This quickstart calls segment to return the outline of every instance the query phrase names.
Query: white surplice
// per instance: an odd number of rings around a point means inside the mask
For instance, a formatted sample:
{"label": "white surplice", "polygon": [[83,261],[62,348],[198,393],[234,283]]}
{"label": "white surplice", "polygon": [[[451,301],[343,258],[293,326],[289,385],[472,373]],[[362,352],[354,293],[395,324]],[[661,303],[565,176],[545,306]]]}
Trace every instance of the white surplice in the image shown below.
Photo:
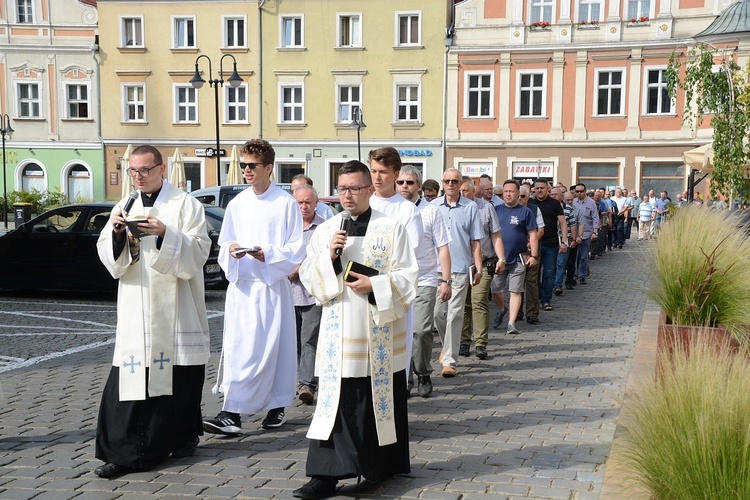
{"label": "white surplice", "polygon": [[326,440],[332,432],[339,403],[341,378],[370,376],[379,444],[383,446],[396,441],[393,413],[393,373],[405,369],[407,363],[405,314],[416,296],[418,265],[414,251],[404,227],[398,221],[372,210],[365,237],[349,236],[340,260],[344,268],[352,260],[379,270],[381,274],[370,278],[376,305],[368,303],[368,296],[357,294],[343,284],[343,271],[336,275],[329,251],[331,237],[341,226],[341,215],[335,216],[317,228],[307,249],[307,256],[300,269],[300,280],[323,307],[316,359],[316,374],[319,378],[318,399],[314,417],[307,435],[310,439]]}
{"label": "white surplice", "polygon": [[[133,259],[127,242],[118,257],[113,254],[113,232],[108,225],[101,233],[97,245],[99,257],[112,276],[119,279],[117,305],[117,330],[113,365],[120,367],[120,400],[125,401],[146,399],[145,369],[150,367],[148,393],[151,397],[172,394],[171,365],[203,365],[209,360],[209,332],[205,306],[203,268],[209,253],[211,243],[207,232],[204,209],[197,199],[164,181],[153,207],[144,208],[140,197],[135,202],[128,215],[151,214],[166,225],[166,233],[158,250],[156,235],[140,238],[140,259],[131,265]],[[122,200],[119,205],[124,206],[126,200]]]}
{"label": "white surplice", "polygon": [[[373,209],[397,220],[406,228],[410,241],[413,247],[418,261],[422,260],[424,256],[423,233],[424,230],[420,212],[415,203],[405,199],[400,193],[396,193],[388,198],[378,196],[374,194],[370,199],[370,205]],[[405,316],[407,336],[407,360],[410,360],[413,347],[413,324],[414,310],[412,306]],[[407,377],[407,385],[411,384]],[[411,376],[410,370],[408,376]]]}
{"label": "white surplice", "polygon": [[[230,283],[226,295],[223,347],[223,376],[218,389],[225,395],[223,409],[228,412],[249,414],[290,405],[294,397],[296,385],[296,324],[291,287],[288,277],[303,260],[304,252],[301,212],[295,199],[272,182],[269,188],[258,196],[250,187],[238,195],[228,204],[221,232],[219,262]],[[238,260],[229,254],[229,247],[233,242],[245,247],[259,246],[264,252],[265,263],[248,255]]]}

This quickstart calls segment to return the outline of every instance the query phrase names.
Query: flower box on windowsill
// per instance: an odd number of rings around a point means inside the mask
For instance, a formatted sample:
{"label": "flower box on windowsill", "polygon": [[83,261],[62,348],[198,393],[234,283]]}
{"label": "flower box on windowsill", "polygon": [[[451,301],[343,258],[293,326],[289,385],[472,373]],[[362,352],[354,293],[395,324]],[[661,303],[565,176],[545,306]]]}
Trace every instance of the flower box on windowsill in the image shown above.
{"label": "flower box on windowsill", "polygon": [[580,30],[596,30],[600,29],[600,24],[597,22],[582,22],[577,24],[577,29]]}
{"label": "flower box on windowsill", "polygon": [[640,17],[642,18],[635,19],[631,18],[627,23],[627,26],[630,27],[649,26],[650,24],[650,19],[647,17]]}
{"label": "flower box on windowsill", "polygon": [[552,30],[551,26],[529,26],[529,31],[532,32],[548,31],[552,31]]}

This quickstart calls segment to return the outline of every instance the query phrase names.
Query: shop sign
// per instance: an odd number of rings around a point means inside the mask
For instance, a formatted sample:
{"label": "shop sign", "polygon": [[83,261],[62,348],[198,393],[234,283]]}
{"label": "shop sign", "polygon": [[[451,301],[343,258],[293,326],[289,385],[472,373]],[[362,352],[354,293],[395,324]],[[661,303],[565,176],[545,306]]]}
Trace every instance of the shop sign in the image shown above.
{"label": "shop sign", "polygon": [[459,162],[459,169],[461,173],[467,176],[474,177],[478,177],[485,174],[492,176],[493,164],[484,162],[485,163],[475,162]]}
{"label": "shop sign", "polygon": [[522,161],[520,162],[513,162],[513,177],[516,178],[539,177],[546,178],[553,178],[554,170],[554,162],[548,161],[544,161],[540,162],[536,161]]}
{"label": "shop sign", "polygon": [[411,156],[432,157],[432,151],[428,149],[399,149],[398,152],[400,156]]}

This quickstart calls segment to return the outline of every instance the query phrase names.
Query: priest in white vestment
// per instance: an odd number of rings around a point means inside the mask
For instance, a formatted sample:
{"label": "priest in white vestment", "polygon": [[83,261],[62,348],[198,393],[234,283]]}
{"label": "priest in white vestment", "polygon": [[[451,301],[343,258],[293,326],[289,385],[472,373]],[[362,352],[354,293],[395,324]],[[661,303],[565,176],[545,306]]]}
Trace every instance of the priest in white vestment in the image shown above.
{"label": "priest in white vestment", "polygon": [[279,428],[285,421],[284,408],[293,402],[296,386],[296,325],[291,284],[287,278],[304,259],[304,251],[301,212],[295,199],[270,180],[275,158],[274,150],[266,140],[255,139],[247,142],[242,149],[244,178],[251,187],[241,192],[228,204],[219,240],[221,246],[219,261],[229,283],[226,298],[222,360],[216,389],[225,395],[222,410],[214,419],[204,419],[204,431],[235,436],[241,433],[241,415],[268,411],[261,425],[265,429]]}
{"label": "priest in white vestment", "polygon": [[[198,200],[161,179],[166,169],[159,150],[147,145],[138,147],[131,153],[129,169],[124,173],[133,177],[137,191],[114,208],[109,225],[102,230],[97,245],[99,257],[112,276],[119,279],[117,306],[117,330],[112,369],[103,391],[96,436],[96,457],[104,461],[94,472],[101,477],[109,478],[136,470],[144,470],[158,464],[170,455],[182,457],[192,455],[202,434],[201,401],[206,364],[209,358],[209,331],[205,307],[203,270],[211,245],[207,230],[204,211]],[[147,216],[137,227],[144,234],[137,238],[126,223],[123,212],[130,217]]]}
{"label": "priest in white vestment", "polygon": [[[323,307],[316,361],[316,373],[319,378],[317,407],[307,437],[311,439],[305,473],[312,478],[305,486],[294,491],[294,496],[301,498],[323,498],[335,493],[338,480],[360,476],[375,482],[410,471],[406,398],[406,328],[405,315],[416,295],[418,262],[406,230],[401,223],[370,208],[369,203],[373,188],[369,169],[362,163],[353,159],[341,167],[338,182],[341,203],[353,219],[342,228],[342,214],[338,215],[319,226],[307,248],[307,257],[300,268],[300,279]],[[352,272],[349,280],[343,281],[350,262],[361,264],[378,274],[373,276]]]}

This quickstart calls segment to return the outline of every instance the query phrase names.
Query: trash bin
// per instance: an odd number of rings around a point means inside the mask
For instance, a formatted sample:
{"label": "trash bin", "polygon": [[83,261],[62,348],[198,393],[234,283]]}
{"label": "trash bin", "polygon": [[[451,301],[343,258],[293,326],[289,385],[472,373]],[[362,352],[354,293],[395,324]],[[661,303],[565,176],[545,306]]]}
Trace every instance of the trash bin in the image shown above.
{"label": "trash bin", "polygon": [[31,219],[33,205],[30,203],[16,203],[13,205],[15,216],[15,226],[17,227]]}

